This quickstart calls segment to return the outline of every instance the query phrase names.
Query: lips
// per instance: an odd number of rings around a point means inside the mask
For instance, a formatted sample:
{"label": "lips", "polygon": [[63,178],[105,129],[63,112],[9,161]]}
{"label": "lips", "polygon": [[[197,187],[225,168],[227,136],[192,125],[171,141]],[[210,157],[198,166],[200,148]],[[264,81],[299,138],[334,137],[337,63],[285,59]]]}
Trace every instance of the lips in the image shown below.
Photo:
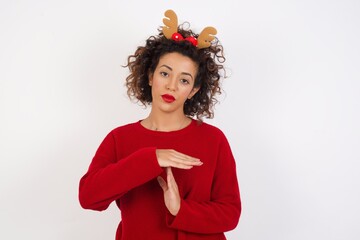
{"label": "lips", "polygon": [[163,94],[165,95],[161,95],[162,98],[165,102],[170,103],[174,101],[175,101],[175,97],[172,97],[174,96],[167,94]]}

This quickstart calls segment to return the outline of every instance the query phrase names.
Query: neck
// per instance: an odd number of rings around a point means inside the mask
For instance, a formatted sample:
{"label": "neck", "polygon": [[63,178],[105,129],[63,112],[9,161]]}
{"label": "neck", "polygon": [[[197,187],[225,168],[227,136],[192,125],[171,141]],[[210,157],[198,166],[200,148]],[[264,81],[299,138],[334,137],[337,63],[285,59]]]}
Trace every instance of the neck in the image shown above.
{"label": "neck", "polygon": [[149,115],[146,119],[143,120],[143,125],[149,129],[157,131],[172,131],[179,130],[187,126],[191,121],[191,119],[187,117],[184,113],[178,114],[167,114],[165,113],[161,114],[157,114],[152,111],[151,111]]}

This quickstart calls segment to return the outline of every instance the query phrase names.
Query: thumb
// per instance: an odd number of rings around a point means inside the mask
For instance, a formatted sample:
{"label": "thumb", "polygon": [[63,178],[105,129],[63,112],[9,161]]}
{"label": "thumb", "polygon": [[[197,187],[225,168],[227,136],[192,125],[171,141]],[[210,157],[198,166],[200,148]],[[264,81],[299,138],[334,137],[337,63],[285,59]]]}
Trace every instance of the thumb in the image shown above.
{"label": "thumb", "polygon": [[157,179],[158,182],[163,191],[166,191],[168,187],[167,184],[164,179],[160,176],[158,176]]}

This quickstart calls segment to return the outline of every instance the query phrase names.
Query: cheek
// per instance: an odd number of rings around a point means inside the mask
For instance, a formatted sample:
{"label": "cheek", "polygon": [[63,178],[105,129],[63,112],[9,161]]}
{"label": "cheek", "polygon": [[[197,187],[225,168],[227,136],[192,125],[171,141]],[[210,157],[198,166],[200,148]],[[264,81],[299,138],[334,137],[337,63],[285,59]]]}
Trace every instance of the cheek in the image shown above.
{"label": "cheek", "polygon": [[161,84],[160,85],[159,81],[156,80],[158,79],[152,79],[152,88],[159,88]]}
{"label": "cheek", "polygon": [[192,88],[188,87],[190,88],[185,88],[181,91],[181,95],[185,98],[189,98],[188,97],[191,93],[192,92]]}

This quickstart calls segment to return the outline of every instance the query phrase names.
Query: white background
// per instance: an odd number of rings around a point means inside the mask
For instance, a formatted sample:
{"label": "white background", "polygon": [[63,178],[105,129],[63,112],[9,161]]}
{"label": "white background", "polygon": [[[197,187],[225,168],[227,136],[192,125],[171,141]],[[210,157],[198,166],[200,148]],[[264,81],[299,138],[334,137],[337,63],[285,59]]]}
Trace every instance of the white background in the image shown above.
{"label": "white background", "polygon": [[236,157],[243,204],[243,212],[238,227],[227,234],[229,239],[264,240],[342,239],[353,240],[360,238],[360,149],[360,46],[360,2],[356,0],[303,0],[203,1],[185,0],[168,3],[161,1],[123,1],[47,0],[39,1],[1,0],[0,9],[0,239],[75,239],[113,239],[120,214],[113,203],[107,211],[95,212],[81,209],[77,199],[78,181],[85,172],[97,147],[106,134],[114,127],[146,117],[148,111],[128,100],[125,92],[124,81],[128,71],[121,67],[136,48],[161,25],[164,11],[170,7],[177,12],[180,22],[189,21],[196,33],[209,24],[216,27],[227,58],[226,67],[230,76],[223,84],[225,92],[220,98],[221,104],[217,105],[215,119],[208,122],[221,128],[227,136]]}

